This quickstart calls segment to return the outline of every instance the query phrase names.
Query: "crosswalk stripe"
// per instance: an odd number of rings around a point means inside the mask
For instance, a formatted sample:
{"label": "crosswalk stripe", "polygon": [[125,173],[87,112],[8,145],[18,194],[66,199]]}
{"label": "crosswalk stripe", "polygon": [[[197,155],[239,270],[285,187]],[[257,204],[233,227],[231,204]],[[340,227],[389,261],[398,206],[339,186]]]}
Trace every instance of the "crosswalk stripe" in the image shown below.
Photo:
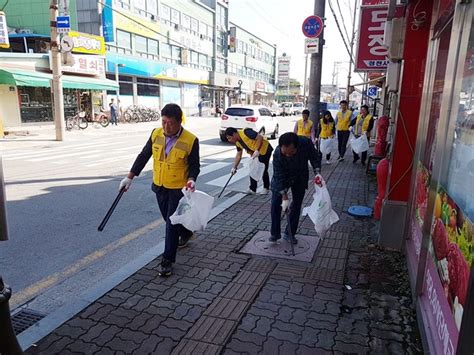
{"label": "crosswalk stripe", "polygon": [[[233,177],[230,182],[231,184],[235,183],[240,180],[249,176],[249,171],[248,167],[244,166],[243,168],[239,169],[235,175]],[[206,182],[206,184],[211,185],[222,187],[224,187],[230,175],[227,175],[227,174],[220,177],[210,181]]]}
{"label": "crosswalk stripe", "polygon": [[216,162],[203,167],[200,172],[199,177],[201,177],[207,174],[211,173],[220,169],[231,164],[232,163]]}
{"label": "crosswalk stripe", "polygon": [[[71,157],[82,155],[86,154],[83,152],[77,152],[75,153],[71,153],[59,155],[55,155],[44,157],[31,159],[27,159],[27,161],[32,162],[39,162],[56,159],[60,158]],[[86,153],[97,153],[101,152],[100,150],[96,150],[94,151],[90,151]]]}

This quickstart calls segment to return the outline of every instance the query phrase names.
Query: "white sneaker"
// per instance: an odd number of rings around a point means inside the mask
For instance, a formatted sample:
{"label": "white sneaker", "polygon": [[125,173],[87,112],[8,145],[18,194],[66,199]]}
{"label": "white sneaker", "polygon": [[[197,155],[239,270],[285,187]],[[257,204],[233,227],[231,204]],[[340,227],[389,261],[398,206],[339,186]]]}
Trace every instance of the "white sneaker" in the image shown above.
{"label": "white sneaker", "polygon": [[267,195],[269,193],[269,189],[265,188],[263,188],[260,193],[260,194],[265,195]]}
{"label": "white sneaker", "polygon": [[254,195],[256,194],[256,192],[250,189],[249,189],[245,191],[245,194]]}

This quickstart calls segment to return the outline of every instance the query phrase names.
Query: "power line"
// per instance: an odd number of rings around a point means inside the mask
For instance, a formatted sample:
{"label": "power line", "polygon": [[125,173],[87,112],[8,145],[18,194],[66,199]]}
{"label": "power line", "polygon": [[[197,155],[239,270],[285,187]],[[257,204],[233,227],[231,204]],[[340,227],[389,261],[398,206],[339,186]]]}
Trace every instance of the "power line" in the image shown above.
{"label": "power line", "polygon": [[332,4],[333,3],[329,0],[328,2],[332,13],[338,29],[341,37],[342,39],[347,52],[352,63],[355,64],[354,60],[351,55],[348,44],[347,44],[343,34],[337,17],[334,11]]}
{"label": "power line", "polygon": [[347,41],[350,42],[350,37],[347,30],[343,15],[342,16],[342,11],[340,5],[339,0],[336,0],[336,1],[338,8],[340,16],[341,17],[343,26],[347,37]]}

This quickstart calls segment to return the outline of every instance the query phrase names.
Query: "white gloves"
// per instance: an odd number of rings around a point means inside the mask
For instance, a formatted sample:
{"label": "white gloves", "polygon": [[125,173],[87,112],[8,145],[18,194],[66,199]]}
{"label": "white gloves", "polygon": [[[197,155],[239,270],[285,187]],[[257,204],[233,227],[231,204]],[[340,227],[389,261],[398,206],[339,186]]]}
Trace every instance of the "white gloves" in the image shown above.
{"label": "white gloves", "polygon": [[186,190],[190,190],[188,191],[194,192],[195,190],[195,182],[193,180],[189,180],[186,185]]}
{"label": "white gloves", "polygon": [[288,210],[289,204],[289,199],[283,199],[282,201],[281,208],[282,206],[282,211],[283,213],[286,212],[287,208]]}
{"label": "white gloves", "polygon": [[255,150],[251,157],[252,159],[257,158],[260,154],[258,150]]}
{"label": "white gloves", "polygon": [[237,173],[237,168],[233,167],[231,170],[231,175],[233,175]]}
{"label": "white gloves", "polygon": [[126,192],[130,187],[132,183],[132,179],[126,177],[120,181],[119,190],[122,190],[124,187]]}

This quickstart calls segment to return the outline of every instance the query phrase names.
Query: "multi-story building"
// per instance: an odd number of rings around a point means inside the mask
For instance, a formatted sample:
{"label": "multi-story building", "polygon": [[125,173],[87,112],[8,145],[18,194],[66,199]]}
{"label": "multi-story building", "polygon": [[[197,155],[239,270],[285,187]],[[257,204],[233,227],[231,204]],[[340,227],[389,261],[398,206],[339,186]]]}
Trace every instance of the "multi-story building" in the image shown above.
{"label": "multi-story building", "polygon": [[[106,77],[120,84],[120,103],[124,106],[141,104],[154,107],[160,107],[169,102],[175,102],[181,105],[187,114],[196,114],[199,101],[203,100],[210,106],[218,105],[222,108],[234,102],[266,103],[273,99],[275,88],[275,64],[276,46],[268,43],[240,27],[229,22],[229,8],[227,0],[117,0],[87,1],[69,0],[68,12],[71,17],[71,30],[105,37],[106,43]],[[11,50],[29,52],[47,51],[49,39],[49,0],[18,0],[5,7],[9,28],[15,31],[16,41]],[[116,91],[106,91],[110,97],[115,97]]]}

